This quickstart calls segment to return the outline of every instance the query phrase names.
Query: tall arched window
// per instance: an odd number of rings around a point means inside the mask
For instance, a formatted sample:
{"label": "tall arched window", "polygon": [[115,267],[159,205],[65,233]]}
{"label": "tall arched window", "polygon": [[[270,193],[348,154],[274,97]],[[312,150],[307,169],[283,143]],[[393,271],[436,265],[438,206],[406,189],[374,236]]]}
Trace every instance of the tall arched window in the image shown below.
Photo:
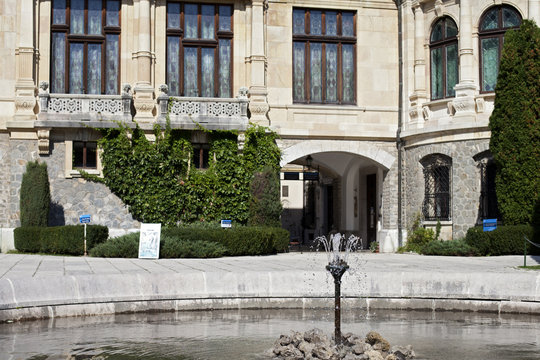
{"label": "tall arched window", "polygon": [[425,220],[450,220],[450,204],[451,198],[450,194],[451,184],[451,174],[452,160],[447,156],[440,154],[432,154],[425,157],[420,161],[423,167],[424,178],[425,182],[425,189],[423,207],[422,211]]}
{"label": "tall arched window", "polygon": [[433,27],[430,38],[431,99],[433,100],[456,96],[455,95],[454,87],[458,81],[458,47],[457,36],[458,30],[454,21],[448,17],[443,17],[437,21]]}
{"label": "tall arched window", "polygon": [[485,12],[481,18],[479,27],[480,49],[480,70],[481,92],[493,92],[495,89],[505,32],[509,29],[519,27],[521,23],[521,17],[517,10],[510,6],[506,5],[492,7]]}

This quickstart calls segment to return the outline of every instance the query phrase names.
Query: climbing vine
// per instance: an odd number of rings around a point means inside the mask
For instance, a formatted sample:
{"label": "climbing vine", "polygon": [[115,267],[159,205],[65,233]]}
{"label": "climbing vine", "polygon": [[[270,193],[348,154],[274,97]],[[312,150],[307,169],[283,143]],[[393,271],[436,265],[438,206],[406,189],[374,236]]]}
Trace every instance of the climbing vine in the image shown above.
{"label": "climbing vine", "polygon": [[210,139],[209,144],[209,168],[204,170],[196,169],[192,161],[193,148],[190,142],[192,131],[172,130],[169,125],[163,130],[157,126],[154,130],[155,142],[149,141],[139,127],[133,129],[123,126],[116,129],[102,129],[102,137],[99,142],[103,169],[103,179],[98,179],[85,174],[86,179],[104,182],[127,206],[134,218],[144,222],[159,222],[165,225],[227,219],[243,224],[248,222],[251,197],[250,185],[255,174],[269,167],[277,174],[279,173],[280,152],[275,141],[277,135],[262,126],[250,126],[246,132],[246,139],[243,153],[238,153],[237,134],[231,131],[206,131]]}

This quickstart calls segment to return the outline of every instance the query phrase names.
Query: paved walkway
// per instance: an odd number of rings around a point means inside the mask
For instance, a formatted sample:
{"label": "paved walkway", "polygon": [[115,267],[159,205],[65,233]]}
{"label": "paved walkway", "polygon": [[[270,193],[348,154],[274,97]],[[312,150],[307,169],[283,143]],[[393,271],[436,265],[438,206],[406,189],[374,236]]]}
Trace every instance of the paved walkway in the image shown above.
{"label": "paved walkway", "polygon": [[[333,296],[333,281],[324,269],[327,259],[325,253],[288,253],[271,256],[251,257],[230,257],[215,259],[166,259],[154,260],[0,254],[0,321],[16,319],[152,310],[176,310],[201,308],[254,307],[300,307],[328,305],[328,298]],[[517,269],[523,262],[523,256],[485,257],[435,257],[407,254],[354,253],[347,259],[352,268],[343,278],[343,294],[347,301],[355,302],[360,306],[369,306],[406,308],[457,309],[540,313],[540,272]],[[540,257],[528,256],[527,265],[540,265]]]}

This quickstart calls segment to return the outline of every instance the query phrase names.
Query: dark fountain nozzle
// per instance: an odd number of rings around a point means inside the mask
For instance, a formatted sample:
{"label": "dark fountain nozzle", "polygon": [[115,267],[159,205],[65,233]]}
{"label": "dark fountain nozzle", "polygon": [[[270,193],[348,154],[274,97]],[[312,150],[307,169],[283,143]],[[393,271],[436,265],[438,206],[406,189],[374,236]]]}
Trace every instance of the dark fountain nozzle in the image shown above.
{"label": "dark fountain nozzle", "polygon": [[326,268],[332,275],[334,279],[335,289],[335,341],[336,345],[340,345],[342,343],[341,330],[341,306],[340,302],[341,294],[341,279],[343,275],[349,267],[347,263],[342,260],[332,262],[327,265]]}

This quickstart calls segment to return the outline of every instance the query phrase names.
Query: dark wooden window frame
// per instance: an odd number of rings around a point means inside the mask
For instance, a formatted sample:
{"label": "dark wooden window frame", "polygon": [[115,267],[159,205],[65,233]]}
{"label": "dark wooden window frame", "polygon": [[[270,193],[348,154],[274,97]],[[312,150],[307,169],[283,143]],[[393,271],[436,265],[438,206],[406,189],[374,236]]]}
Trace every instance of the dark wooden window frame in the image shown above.
{"label": "dark wooden window frame", "polygon": [[[193,148],[193,163],[195,168],[201,170],[208,169],[210,162],[210,148],[209,144],[203,144],[196,143],[192,144]],[[198,154],[198,156],[195,155]],[[198,164],[197,160],[198,158]]]}
{"label": "dark wooden window frame", "polygon": [[[517,14],[520,18],[520,24],[523,20],[519,11],[512,6],[508,5],[496,5],[487,9],[481,17],[479,23],[478,33],[479,37],[479,69],[480,89],[480,93],[493,93],[494,91],[483,90],[483,70],[483,64],[482,41],[489,38],[495,38],[499,39],[498,43],[499,47],[497,63],[497,67],[499,66],[501,57],[504,39],[504,36],[507,30],[519,28],[518,26],[503,28],[503,9],[506,8],[511,10]],[[495,8],[497,8],[498,24],[498,28],[490,30],[482,30],[481,28],[484,21],[488,13]]]}
{"label": "dark wooden window frame", "polygon": [[[98,157],[98,153],[97,142],[95,141],[73,141],[73,161],[72,168],[75,169],[75,168],[82,169],[97,169]],[[93,159],[93,161],[95,165],[93,166],[88,166],[88,144],[90,143],[95,144],[95,159]],[[77,166],[77,164],[75,164],[75,158],[76,144],[81,144],[82,142],[82,166]]]}
{"label": "dark wooden window frame", "polygon": [[[442,67],[443,71],[442,75],[443,95],[444,96],[435,98],[433,97],[433,93],[430,89],[430,91],[431,100],[437,100],[454,97],[456,95],[449,95],[446,93],[447,87],[447,64],[446,53],[449,46],[458,44],[457,36],[449,37],[446,36],[446,28],[445,24],[447,20],[452,22],[457,26],[453,19],[447,16],[444,17],[439,19],[434,23],[430,37],[430,87],[431,87],[433,83],[432,79],[433,75],[433,70],[431,66],[432,63],[431,60],[433,50],[438,48],[442,48]],[[442,40],[431,42],[431,35],[436,26],[438,22],[442,22]],[[459,79],[459,48],[456,54],[457,58],[458,70],[458,81]]]}
{"label": "dark wooden window frame", "polygon": [[[357,46],[356,35],[357,16],[356,12],[344,10],[326,9],[294,8],[294,10],[305,10],[305,34],[293,34],[293,49],[295,43],[306,43],[305,52],[304,80],[305,78],[304,88],[306,100],[304,101],[294,100],[293,94],[293,103],[336,105],[343,104],[352,105],[356,105],[357,87],[357,82],[356,77],[357,73],[356,58]],[[310,43],[322,43],[322,79],[322,102],[314,102],[310,100],[310,67],[310,58],[308,55],[310,52]],[[326,102],[326,44],[337,44],[338,63],[337,68],[337,102]],[[353,102],[342,102],[343,92],[342,86],[343,84],[342,73],[342,53],[341,49],[343,44],[353,45],[354,82],[353,89]],[[310,17],[311,11],[322,11],[322,35],[313,35],[309,34],[310,28]],[[354,37],[348,37],[340,35],[342,26],[342,12],[350,13],[354,13],[353,23]],[[325,17],[326,11],[337,12],[337,30],[338,36],[326,36],[326,24]],[[293,83],[295,78],[294,65],[293,67]],[[294,63],[294,50],[293,53],[292,65]]]}
{"label": "dark wooden window frame", "polygon": [[[166,37],[172,36],[179,37],[179,82],[180,92],[177,96],[184,96],[184,46],[197,47],[198,63],[198,77],[197,81],[198,95],[200,98],[202,91],[201,83],[202,79],[201,48],[214,48],[214,97],[218,97],[219,86],[216,85],[219,83],[219,40],[230,40],[231,51],[230,56],[230,83],[231,93],[233,90],[233,61],[234,57],[233,52],[234,16],[234,8],[232,4],[210,3],[203,3],[179,1],[167,0],[167,20],[168,18],[168,4],[172,3],[176,3],[180,4],[180,29],[169,28],[166,23]],[[184,20],[184,10],[186,4],[193,5],[197,5],[198,9],[197,19],[198,35],[198,39],[191,38],[187,39],[184,38],[184,31],[185,25]],[[201,25],[202,5],[214,5],[214,39],[201,39],[202,26]],[[231,17],[230,19],[231,27],[230,31],[219,30],[219,6],[231,6]],[[167,59],[165,69],[168,69]],[[165,58],[168,59],[168,53]]]}
{"label": "dark wooden window frame", "polygon": [[[64,79],[65,86],[64,93],[69,93],[69,65],[70,45],[73,43],[83,43],[84,49],[83,72],[83,94],[87,93],[87,81],[88,65],[87,52],[88,44],[101,44],[101,54],[102,58],[101,63],[101,94],[105,94],[106,78],[105,70],[106,62],[106,53],[105,48],[106,40],[106,36],[111,34],[120,35],[121,31],[121,9],[122,1],[120,0],[120,8],[118,14],[119,27],[107,26],[106,23],[106,0],[102,0],[102,18],[101,22],[102,26],[102,35],[92,35],[70,34],[70,10],[71,0],[66,0],[66,24],[52,24],[53,11],[52,4],[53,0],[51,0],[51,38],[50,49],[52,50],[53,46],[52,42],[53,40],[52,33],[65,33],[65,81]],[[88,20],[88,0],[85,0],[84,21],[84,31],[86,32]],[[120,59],[121,57],[121,38],[119,35],[118,52],[118,75],[120,75],[121,67]],[[120,76],[118,76],[117,88],[120,89]],[[52,75],[53,65],[51,60],[50,69],[50,74]]]}

